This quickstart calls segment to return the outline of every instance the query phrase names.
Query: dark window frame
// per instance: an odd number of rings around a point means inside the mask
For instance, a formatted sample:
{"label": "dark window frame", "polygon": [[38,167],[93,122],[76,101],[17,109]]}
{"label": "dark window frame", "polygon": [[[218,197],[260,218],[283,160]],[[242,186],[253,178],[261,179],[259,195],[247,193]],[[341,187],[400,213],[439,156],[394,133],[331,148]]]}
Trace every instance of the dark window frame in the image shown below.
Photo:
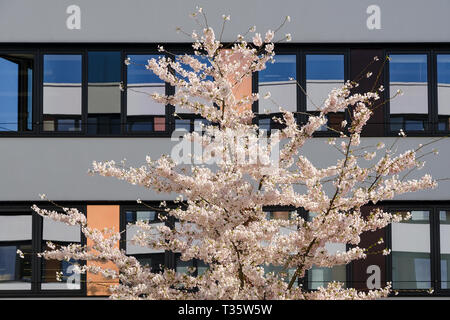
{"label": "dark window frame", "polygon": [[[30,205],[1,205],[0,207],[0,215],[15,215],[19,214],[30,215],[32,218],[32,258],[31,262],[32,266],[31,283],[31,290],[0,290],[0,297],[21,297],[25,296],[30,297],[75,297],[86,296],[87,292],[86,287],[86,274],[80,274],[80,289],[76,290],[54,289],[42,289],[41,286],[42,282],[43,258],[39,258],[36,254],[43,251],[43,241],[42,237],[43,231],[43,218],[35,212],[30,209]],[[58,210],[53,206],[36,202],[40,208],[62,212]],[[82,205],[75,205],[73,206],[64,204],[65,207],[74,207],[80,210],[80,212],[86,212],[86,206]],[[86,238],[80,229],[80,239],[82,245],[86,244]],[[84,265],[85,261],[80,261],[79,264]]]}
{"label": "dark window frame", "polygon": [[[397,289],[398,295],[407,297],[411,296],[428,297],[450,296],[450,289],[441,289],[440,256],[440,236],[439,211],[444,210],[450,210],[450,205],[435,204],[429,203],[431,204],[393,204],[383,205],[383,209],[387,212],[416,211],[429,211],[430,239],[430,278],[431,288],[434,290],[432,294],[428,293],[426,289],[417,289],[405,290]],[[386,256],[386,282],[392,282],[392,255],[390,254]],[[392,228],[390,223],[385,229],[385,238],[386,248],[392,249]]]}
{"label": "dark window frame", "polygon": [[[435,128],[436,124],[434,121],[436,109],[434,101],[435,97],[434,91],[436,76],[436,66],[434,65],[435,55],[432,48],[418,49],[410,49],[412,50],[397,48],[384,49],[384,56],[397,55],[397,54],[406,55],[426,55],[427,59],[427,99],[428,103],[427,108],[428,112],[422,115],[398,114],[398,116],[403,118],[402,122],[403,130],[408,136],[432,136],[436,134]],[[385,127],[385,137],[398,136],[398,131],[391,130],[390,95],[390,61],[386,62],[384,72],[384,83],[385,119],[386,126]],[[405,130],[405,120],[409,119],[414,120],[420,118],[424,118],[424,130]]]}
{"label": "dark window frame", "polygon": [[[307,93],[306,82],[307,82],[306,75],[306,55],[344,55],[344,83],[350,80],[351,68],[351,62],[350,58],[351,54],[351,49],[347,47],[341,47],[325,49],[311,47],[302,51],[301,62],[301,66],[303,71],[302,76],[302,80],[301,85]],[[307,111],[307,101],[308,97],[301,91],[301,104],[300,111],[306,113],[313,115],[318,115],[319,112]],[[339,134],[331,130],[327,129],[326,131],[316,131],[313,136],[316,137],[339,137]],[[308,116],[301,113],[300,118],[300,123],[305,124],[307,123]],[[350,125],[351,121],[348,112],[344,112],[344,118]]]}
{"label": "dark window frame", "polygon": [[39,98],[38,96],[39,90],[38,73],[39,67],[39,50],[36,48],[28,48],[18,47],[17,49],[11,48],[5,48],[0,47],[0,55],[15,54],[32,54],[34,57],[33,65],[32,86],[33,84],[32,93],[32,118],[32,130],[23,130],[11,131],[0,131],[0,137],[4,136],[8,137],[21,136],[35,136],[37,132],[38,112],[36,111]]}

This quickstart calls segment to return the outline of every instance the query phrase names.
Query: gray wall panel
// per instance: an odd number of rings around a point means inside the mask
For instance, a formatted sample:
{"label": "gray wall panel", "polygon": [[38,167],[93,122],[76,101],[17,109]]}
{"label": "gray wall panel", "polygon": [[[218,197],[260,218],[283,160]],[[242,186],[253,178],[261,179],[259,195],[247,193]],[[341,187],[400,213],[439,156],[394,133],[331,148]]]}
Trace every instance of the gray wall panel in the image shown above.
{"label": "gray wall panel", "polygon": [[[155,199],[173,199],[171,195],[156,194],[149,190],[107,177],[89,176],[87,172],[93,160],[114,160],[118,162],[125,157],[128,165],[137,166],[144,164],[147,153],[154,159],[165,153],[170,155],[172,142],[167,138],[0,138],[0,201],[39,200],[38,193],[45,193],[50,198],[56,200],[134,200],[138,198],[150,200]],[[450,178],[450,173],[448,162],[450,155],[450,140],[446,139],[436,143],[435,147],[439,150],[439,155],[429,157],[425,168],[416,173],[422,175],[429,172],[436,178]],[[317,138],[305,145],[304,152],[317,166],[329,166],[337,155],[337,151],[326,144],[326,138]],[[450,200],[450,181],[441,181],[438,189],[407,194],[396,199],[425,200]],[[400,152],[431,140],[430,138],[404,138],[398,144],[398,151]],[[394,138],[364,138],[362,143],[374,145],[382,139],[388,146]]]}
{"label": "gray wall panel", "polygon": [[[0,0],[0,42],[190,42],[185,36],[175,33],[175,27],[180,26],[189,31],[194,28],[198,28],[189,16],[197,4],[203,7],[214,27],[220,28],[222,14],[231,14],[232,18],[231,23],[225,34],[224,41],[234,40],[238,33],[242,34],[254,23],[260,31],[276,27],[285,15],[292,16],[292,22],[282,31],[292,33],[293,42],[450,42],[450,20],[448,16],[450,9],[450,1],[444,0],[425,1],[421,0],[339,0],[277,0],[229,0],[225,1],[213,0],[134,0],[122,1],[100,0]],[[66,26],[67,15],[66,8],[71,5],[78,5],[81,10],[81,29],[69,30]],[[369,30],[366,24],[369,15],[366,11],[369,5],[378,5],[381,10],[381,29]]]}

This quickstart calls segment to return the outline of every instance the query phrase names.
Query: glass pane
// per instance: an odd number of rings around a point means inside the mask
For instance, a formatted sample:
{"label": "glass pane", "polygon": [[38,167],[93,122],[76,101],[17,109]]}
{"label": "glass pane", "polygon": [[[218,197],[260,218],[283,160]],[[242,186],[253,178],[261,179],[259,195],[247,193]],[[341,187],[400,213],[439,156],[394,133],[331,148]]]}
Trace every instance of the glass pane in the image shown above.
{"label": "glass pane", "polygon": [[[328,283],[334,281],[343,283],[344,287],[346,287],[346,265],[337,265],[331,268],[313,266],[308,272],[308,285],[309,289],[316,289],[319,287],[327,287]],[[340,252],[346,252],[346,245],[342,243],[326,243],[325,248],[329,254],[335,254],[339,251]]]}
{"label": "glass pane", "polygon": [[0,57],[0,131],[32,131],[32,94],[33,72],[34,56],[30,54],[2,54]]}
{"label": "glass pane", "polygon": [[[296,269],[295,268],[291,268],[287,270],[284,270],[283,266],[275,266],[271,264],[263,266],[265,274],[272,272],[279,278],[286,282],[290,281],[294,274]],[[298,285],[297,281],[294,285],[294,287],[298,286]]]}
{"label": "glass pane", "polygon": [[178,254],[176,256],[176,272],[178,273],[182,273],[187,274],[189,270],[189,268],[192,268],[193,266],[193,260],[185,261],[181,260],[181,256],[182,255]]}
{"label": "glass pane", "polygon": [[[202,104],[211,105],[211,102],[202,98],[198,97],[193,97],[188,94],[188,101],[193,103],[197,102]],[[177,106],[175,106],[175,113],[180,114],[178,115],[187,114],[193,114],[188,109]],[[194,55],[193,57],[197,59],[200,63],[205,64],[209,67],[211,64],[208,59],[209,58]],[[180,61],[181,66],[187,71],[190,72],[195,72],[189,65],[185,64]],[[199,80],[202,81],[213,81],[213,78],[208,75],[204,77],[206,78]],[[183,79],[189,83],[189,81],[188,77],[184,77],[182,76],[178,73],[175,74],[181,79]],[[175,87],[175,91],[178,92],[178,90],[182,90],[185,92],[187,91],[179,87]],[[202,72],[196,72],[198,76],[202,78]]]}
{"label": "glass pane", "polygon": [[82,99],[82,55],[44,55],[44,69],[43,92],[43,109],[44,119],[43,127],[44,131],[81,131]]}
{"label": "glass pane", "polygon": [[442,122],[443,123],[439,122],[439,130],[448,130],[446,123],[448,124],[450,120],[450,54],[439,54],[436,56],[437,60],[437,69],[438,103],[438,111],[439,117]]}
{"label": "glass pane", "polygon": [[[150,70],[145,68],[147,61],[153,58],[157,59],[158,55],[128,55],[128,58],[133,62],[127,66],[127,120],[129,131],[156,131],[153,125],[153,118],[147,116],[150,115],[165,115],[166,111],[165,105],[156,102],[149,96],[154,93],[165,94],[165,83]],[[146,116],[147,120],[139,121],[143,116]],[[157,130],[161,131],[165,130]]]}
{"label": "glass pane", "polygon": [[439,221],[440,223],[440,244],[441,266],[441,289],[450,289],[450,211],[440,211]]}
{"label": "glass pane", "polygon": [[[0,290],[31,290],[31,285],[32,267],[31,263],[32,251],[32,219],[31,215],[8,215],[4,216],[0,216]],[[16,250],[21,250],[24,254],[24,258],[20,258]]]}
{"label": "glass pane", "polygon": [[394,289],[427,289],[431,287],[430,248],[430,236],[429,211],[411,211],[412,219],[392,224],[392,280]]}
{"label": "glass pane", "polygon": [[[126,226],[126,253],[131,255],[138,254],[147,254],[160,253],[165,251],[163,250],[150,248],[150,247],[139,246],[132,243],[132,240],[137,233],[141,229],[134,225],[136,222],[140,221],[152,224],[155,229],[151,231],[152,236],[154,234],[156,238],[160,235],[156,228],[158,226],[162,226],[165,224],[158,218],[158,214],[154,211],[138,210],[136,211],[128,211],[124,214],[126,214],[127,224],[132,223]],[[150,231],[145,231],[148,233]]]}
{"label": "glass pane", "polygon": [[[258,103],[259,105],[259,113],[263,114],[268,113],[274,113],[279,112],[279,105],[285,109],[293,112],[297,112],[297,85],[296,81],[297,77],[296,72],[296,55],[275,55],[275,63],[267,63],[266,68],[258,73],[258,91],[261,98]],[[271,95],[270,99],[262,99],[269,91]]]}
{"label": "glass pane", "polygon": [[121,93],[120,89],[121,73],[121,56],[120,52],[88,52],[88,59],[88,133],[93,134],[120,134],[120,117],[121,105],[120,101]]}
{"label": "glass pane", "polygon": [[[411,118],[418,114],[428,114],[428,97],[427,62],[427,54],[394,54],[390,56],[389,68],[390,86],[390,98],[394,97],[397,91],[400,90],[404,93],[402,96],[397,96],[390,101],[390,114],[408,114]],[[418,128],[413,126],[412,131]]]}
{"label": "glass pane", "polygon": [[259,129],[262,130],[267,130],[265,131],[270,132],[271,127],[270,125],[271,123],[271,119],[260,119],[259,122]]}
{"label": "glass pane", "polygon": [[198,276],[202,275],[209,269],[209,265],[205,263],[205,262],[201,260],[197,260],[197,274]]}
{"label": "glass pane", "polygon": [[[79,290],[81,287],[79,274],[74,273],[74,266],[80,262],[75,260],[63,261],[42,259],[41,290]],[[65,223],[54,221],[48,218],[43,218],[43,227],[42,244],[43,250],[52,250],[47,245],[47,241],[49,241],[56,245],[56,247],[65,246],[74,243],[81,243],[81,230],[80,226],[70,226],[65,224]]]}
{"label": "glass pane", "polygon": [[308,272],[308,285],[309,289],[317,289],[320,287],[326,287],[329,283],[334,281],[343,283],[344,287],[346,283],[346,265],[339,265],[332,268],[317,267],[313,266]]}
{"label": "glass pane", "polygon": [[178,130],[184,130],[189,132],[191,127],[190,125],[191,121],[188,119],[176,119],[175,122],[175,129]]}
{"label": "glass pane", "polygon": [[[343,283],[344,287],[346,287],[346,265],[338,265],[331,268],[313,266],[308,272],[308,285],[309,289],[316,289],[319,287],[326,287],[328,283],[334,281]],[[340,252],[346,252],[346,244],[342,243],[333,243],[329,242],[325,244],[325,248],[329,254],[335,254],[339,251]],[[312,221],[318,214],[310,211],[307,216],[307,221]]]}
{"label": "glass pane", "polygon": [[327,98],[329,93],[332,89],[341,87],[344,83],[345,78],[344,75],[344,55],[338,54],[315,54],[313,55],[306,55],[306,90],[308,95],[306,107],[307,111],[317,111],[317,106],[322,108],[324,102]]}
{"label": "glass pane", "polygon": [[153,272],[157,273],[162,271],[164,266],[164,253],[158,253],[160,254],[142,255],[137,255],[136,258],[140,263],[143,266],[147,266],[151,268],[152,272]]}

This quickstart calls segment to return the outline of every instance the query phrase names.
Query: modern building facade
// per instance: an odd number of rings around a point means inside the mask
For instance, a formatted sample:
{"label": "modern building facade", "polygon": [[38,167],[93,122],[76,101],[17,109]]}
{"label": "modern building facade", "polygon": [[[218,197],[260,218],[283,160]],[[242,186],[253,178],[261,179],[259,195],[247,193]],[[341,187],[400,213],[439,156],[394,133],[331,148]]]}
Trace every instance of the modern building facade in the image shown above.
{"label": "modern building facade", "polygon": [[[437,179],[449,178],[450,141],[445,138],[450,132],[450,22],[447,18],[450,3],[444,0],[427,2],[417,0],[339,1],[191,1],[179,0],[153,1],[135,0],[123,2],[75,0],[0,1],[0,92],[0,297],[63,296],[99,296],[107,294],[105,280],[90,274],[80,277],[74,274],[70,262],[43,261],[34,254],[45,250],[47,241],[61,244],[86,241],[77,227],[70,227],[41,218],[31,211],[31,205],[50,206],[37,196],[42,193],[61,205],[78,207],[86,213],[90,226],[109,227],[127,231],[121,247],[157,270],[162,265],[182,271],[194,265],[200,274],[207,267],[200,261],[183,262],[175,253],[154,251],[126,244],[135,231],[126,224],[140,219],[162,224],[156,212],[136,203],[137,199],[156,204],[161,200],[172,201],[176,196],[159,194],[116,180],[86,174],[93,160],[127,160],[128,165],[139,166],[149,154],[153,159],[170,152],[177,141],[171,138],[175,129],[195,130],[203,120],[169,106],[158,105],[141,92],[173,93],[173,89],[143,68],[122,63],[128,57],[140,64],[159,54],[156,46],[162,43],[169,52],[191,53],[190,39],[174,31],[178,25],[187,30],[197,27],[189,17],[196,5],[203,6],[214,27],[220,28],[222,14],[230,14],[232,20],[224,35],[224,41],[232,41],[254,24],[259,31],[276,28],[287,14],[293,21],[282,30],[292,34],[292,41],[276,46],[276,62],[246,82],[245,90],[262,94],[270,91],[274,100],[298,113],[298,122],[306,121],[304,113],[316,110],[314,104],[324,100],[329,90],[349,80],[361,79],[359,89],[363,92],[371,89],[375,81],[384,87],[383,104],[376,110],[363,135],[362,144],[393,143],[401,128],[408,135],[397,143],[401,151],[443,136],[435,145],[440,156],[427,158],[426,167],[410,177],[431,173]],[[312,269],[301,282],[312,290],[333,280],[343,281],[348,288],[373,289],[392,281],[400,296],[450,297],[450,202],[449,181],[441,180],[437,189],[403,195],[375,205],[394,212],[412,211],[412,219],[363,236],[361,245],[370,246],[382,237],[386,242],[377,246],[374,251],[391,248],[391,256],[371,255],[365,260],[332,269]],[[338,154],[325,143],[333,133],[324,129],[305,146],[305,152],[318,166],[329,166]],[[279,111],[267,99],[252,106],[258,113],[260,127],[267,129],[277,128],[270,115]],[[268,218],[287,218],[292,208],[267,208]],[[339,126],[346,114],[335,114],[328,119],[331,125]],[[345,244],[329,244],[329,251],[344,250]],[[399,89],[405,92],[403,96],[390,100]],[[23,260],[16,253],[18,249],[27,254]],[[56,280],[56,271],[62,272],[62,282]],[[297,80],[307,92],[309,99],[296,84]],[[364,76],[368,71],[374,74],[369,80]],[[175,226],[175,221],[164,222]]]}

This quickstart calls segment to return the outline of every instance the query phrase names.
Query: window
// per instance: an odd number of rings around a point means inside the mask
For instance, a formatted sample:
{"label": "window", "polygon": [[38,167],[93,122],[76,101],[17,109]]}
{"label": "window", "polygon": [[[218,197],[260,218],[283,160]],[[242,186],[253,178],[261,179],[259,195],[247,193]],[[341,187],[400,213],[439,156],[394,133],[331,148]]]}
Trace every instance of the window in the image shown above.
{"label": "window", "polygon": [[[17,213],[13,214],[0,214],[0,290],[31,290],[32,274],[32,215],[28,213]],[[18,250],[22,251],[25,254],[23,260],[19,255]]]}
{"label": "window", "polygon": [[121,93],[120,89],[121,75],[121,69],[122,63],[120,51],[102,52],[90,51],[88,54],[88,134],[121,134]]}
{"label": "window", "polygon": [[440,285],[441,289],[450,289],[450,210],[440,210],[439,215],[439,220],[440,242],[440,272],[441,280]]}
{"label": "window", "polygon": [[430,227],[430,211],[411,211],[412,219],[397,223],[393,223],[391,227],[392,231],[392,251],[391,255],[392,263],[392,279],[393,289],[431,289]]}
{"label": "window", "polygon": [[165,82],[155,75],[151,70],[147,70],[144,66],[152,58],[158,59],[157,55],[134,54],[127,56],[133,63],[127,66],[127,90],[126,94],[127,100],[127,128],[128,132],[157,132],[166,131],[166,106],[156,102],[149,96],[155,92],[163,95],[166,93],[165,86]]}
{"label": "window", "polygon": [[[391,100],[389,101],[390,111],[390,131],[398,131],[401,129],[405,131],[423,131],[428,130],[428,73],[427,54],[391,54],[389,64],[389,95]],[[403,95],[398,95],[398,92],[403,92]]]}
{"label": "window", "polygon": [[437,91],[438,123],[438,131],[450,131],[450,54],[439,54],[436,56],[437,66]]}
{"label": "window", "polygon": [[83,295],[85,288],[85,276],[74,273],[75,264],[83,265],[84,261],[68,261],[48,260],[38,257],[37,253],[49,250],[48,242],[52,242],[57,248],[72,243],[84,244],[85,240],[81,235],[81,226],[69,226],[61,222],[57,222],[48,218],[44,218],[35,213],[30,211],[30,206],[9,206],[0,208],[0,295],[22,294],[58,294]]}
{"label": "window", "polygon": [[82,112],[82,55],[60,54],[45,54],[43,60],[43,131],[67,131],[72,132],[81,130]]}
{"label": "window", "polygon": [[[151,268],[152,271],[157,272],[161,272],[165,264],[165,254],[164,250],[154,249],[133,244],[132,240],[139,230],[138,226],[132,225],[140,221],[151,224],[155,227],[165,225],[165,223],[159,218],[159,214],[155,211],[141,210],[125,210],[126,234],[126,254],[134,256],[142,265],[146,265]],[[158,236],[155,228],[155,238]]]}
{"label": "window", "polygon": [[[73,272],[75,264],[79,264],[81,262],[72,260],[68,261],[50,260],[42,259],[42,271],[41,290],[80,290],[81,286],[81,275]],[[43,218],[42,251],[51,250],[46,243],[49,241],[58,247],[62,246],[66,246],[72,243],[81,243],[81,226],[69,226],[64,223],[55,221],[48,218]],[[61,281],[57,281],[56,272],[61,273]]]}
{"label": "window", "polygon": [[[345,288],[347,284],[346,269],[346,265],[337,265],[330,268],[313,266],[312,268],[307,271],[308,283],[308,289],[317,289],[320,287],[326,287],[329,283],[334,281],[342,283]],[[346,244],[342,243],[333,243],[329,242],[325,244],[325,249],[328,254],[332,255],[338,252],[346,252]],[[308,213],[308,221],[312,221],[316,215],[315,213]]]}
{"label": "window", "polygon": [[[345,56],[342,54],[306,54],[306,90],[307,94],[306,101],[306,111],[310,114],[317,115],[322,108],[325,101],[328,97],[329,92],[333,89],[342,87],[345,82]],[[344,111],[337,113],[331,113],[327,115],[328,121],[327,126],[337,131],[341,131],[341,122],[346,119]],[[325,132],[329,130],[325,125],[320,130]]]}
{"label": "window", "polygon": [[[185,130],[189,132],[196,131],[203,132],[201,124],[206,125],[210,125],[209,121],[201,117],[200,115],[192,113],[187,109],[177,106],[176,105],[174,118],[175,126],[175,130]],[[194,103],[196,102],[207,105],[211,105],[211,102],[200,97],[193,97],[189,96],[188,100]],[[192,56],[202,63],[208,66],[212,66],[211,65],[208,58],[194,55]],[[194,71],[189,65],[185,64],[180,61],[181,66],[188,72],[192,72]],[[201,79],[201,81],[213,81],[213,77],[205,75],[204,79]],[[189,82],[188,78],[184,77],[177,73],[176,75],[181,79],[183,79]],[[196,74],[201,78],[204,72],[200,71]],[[176,91],[181,89],[177,87],[178,88],[172,88]]]}
{"label": "window", "polygon": [[32,118],[33,114],[33,83],[34,55],[22,53],[0,54],[0,132],[24,132],[33,130],[33,122]]}
{"label": "window", "polygon": [[134,225],[136,222],[141,221],[151,224],[155,228],[152,232],[157,240],[159,234],[155,227],[164,225],[173,228],[180,228],[180,222],[172,222],[172,219],[163,220],[158,212],[149,210],[134,209],[124,208],[122,219],[122,230],[126,228],[126,241],[122,244],[122,248],[125,249],[127,255],[132,255],[143,265],[147,265],[155,273],[161,272],[165,268],[171,268],[180,273],[187,273],[190,268],[195,268],[194,276],[201,275],[208,269],[208,265],[199,259],[195,259],[187,261],[181,260],[181,255],[178,253],[136,245],[132,243],[132,239],[136,235],[140,228]]}
{"label": "window", "polygon": [[[279,54],[274,57],[275,63],[266,63],[266,68],[258,73],[258,90],[260,98],[258,105],[259,122],[260,128],[270,131],[270,128],[276,128],[280,125],[271,119],[274,113],[279,113],[279,107],[292,112],[297,112],[297,66],[296,62],[297,56],[292,54]],[[264,100],[264,96],[270,92],[270,98]]]}
{"label": "window", "polygon": [[[283,272],[284,280],[285,282],[289,282],[296,270],[295,268],[291,268],[287,270],[284,270],[283,266],[270,264],[263,266],[265,273],[273,272],[281,278]],[[288,220],[292,219],[293,214],[297,211],[277,210],[271,211],[266,211],[266,219],[270,220],[274,219],[275,220]],[[280,233],[286,235],[293,231],[288,228],[280,227]],[[297,283],[294,284],[294,286],[297,286],[300,279],[298,279]]]}

